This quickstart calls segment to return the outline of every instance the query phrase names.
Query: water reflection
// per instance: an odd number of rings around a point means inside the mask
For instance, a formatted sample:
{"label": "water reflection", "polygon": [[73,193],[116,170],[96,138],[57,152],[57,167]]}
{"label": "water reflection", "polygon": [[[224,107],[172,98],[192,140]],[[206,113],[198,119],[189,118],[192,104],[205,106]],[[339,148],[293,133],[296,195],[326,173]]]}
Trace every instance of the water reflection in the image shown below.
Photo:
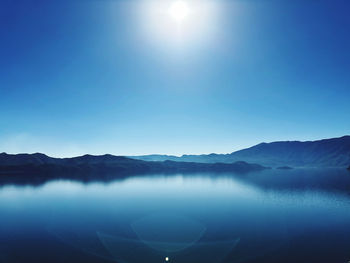
{"label": "water reflection", "polygon": [[317,262],[345,262],[350,256],[350,219],[349,176],[345,170],[298,170],[278,171],[274,170],[242,175],[227,174],[155,175],[129,177],[109,182],[82,183],[77,181],[57,180],[39,186],[21,185],[3,185],[0,190],[0,262],[36,262],[40,259],[49,262],[105,262],[110,261],[131,263],[136,262],[164,262],[167,256],[170,262]]}

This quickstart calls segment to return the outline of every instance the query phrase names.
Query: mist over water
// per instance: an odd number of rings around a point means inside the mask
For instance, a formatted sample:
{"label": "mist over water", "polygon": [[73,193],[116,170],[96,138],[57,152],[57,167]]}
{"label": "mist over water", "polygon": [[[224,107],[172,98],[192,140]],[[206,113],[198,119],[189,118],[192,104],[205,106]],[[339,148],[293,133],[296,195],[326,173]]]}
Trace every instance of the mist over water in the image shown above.
{"label": "mist over water", "polygon": [[205,263],[232,262],[347,262],[350,258],[350,174],[345,170],[334,169],[320,170],[313,169],[305,170],[298,169],[289,171],[272,170],[241,175],[231,174],[199,174],[149,175],[135,176],[109,182],[98,182],[84,183],[77,181],[59,180],[51,181],[41,185],[2,185],[0,189],[0,262],[123,262],[127,263],[146,262],[165,262],[166,256],[170,262],[201,262]]}

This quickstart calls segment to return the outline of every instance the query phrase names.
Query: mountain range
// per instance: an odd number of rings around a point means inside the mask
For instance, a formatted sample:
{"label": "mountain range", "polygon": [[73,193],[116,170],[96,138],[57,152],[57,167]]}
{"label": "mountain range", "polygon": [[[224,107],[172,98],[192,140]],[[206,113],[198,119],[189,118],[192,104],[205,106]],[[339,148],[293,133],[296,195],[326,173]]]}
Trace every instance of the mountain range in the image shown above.
{"label": "mountain range", "polygon": [[0,176],[27,175],[50,176],[71,177],[77,175],[89,176],[94,175],[100,176],[108,174],[120,175],[124,174],[147,173],[175,173],[179,172],[184,173],[191,172],[235,172],[242,173],[262,170],[268,168],[257,164],[250,164],[242,161],[231,163],[196,163],[192,162],[156,161],[149,161],[137,160],[121,156],[116,156],[108,154],[99,156],[87,155],[70,158],[53,158],[41,153],[29,154],[14,154],[0,153]]}
{"label": "mountain range", "polygon": [[185,173],[208,172],[227,172],[244,173],[263,170],[271,167],[286,170],[293,168],[304,167],[348,167],[350,163],[350,136],[314,141],[301,142],[297,141],[285,141],[259,144],[255,146],[228,154],[184,155],[180,157],[167,155],[153,155],[124,157],[107,154],[98,156],[90,155],[68,158],[53,158],[41,153],[29,154],[14,154],[0,153],[0,179],[5,182],[9,178],[20,177],[30,181],[34,178],[69,178],[82,180],[112,178],[116,176],[127,176],[131,174],[158,173]]}
{"label": "mountain range", "polygon": [[344,137],[319,140],[315,141],[282,141],[267,143],[261,143],[252,147],[227,154],[223,154],[191,155],[174,156],[168,155],[157,155],[129,156],[132,158],[147,161],[163,161],[167,160],[183,162],[214,163],[230,163],[240,161],[259,164],[264,166],[277,167],[283,167],[287,166],[298,167],[346,167],[350,165],[350,136],[342,136]]}

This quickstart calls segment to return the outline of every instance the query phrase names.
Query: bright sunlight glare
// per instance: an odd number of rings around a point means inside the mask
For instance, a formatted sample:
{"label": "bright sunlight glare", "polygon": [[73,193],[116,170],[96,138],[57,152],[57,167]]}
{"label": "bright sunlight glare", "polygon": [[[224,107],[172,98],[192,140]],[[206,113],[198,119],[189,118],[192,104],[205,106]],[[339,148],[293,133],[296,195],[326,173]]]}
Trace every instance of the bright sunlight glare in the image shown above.
{"label": "bright sunlight glare", "polygon": [[190,11],[189,8],[188,4],[184,1],[177,1],[173,3],[172,3],[169,9],[169,13],[177,22],[181,22],[188,16]]}
{"label": "bright sunlight glare", "polygon": [[191,50],[197,49],[197,47],[207,45],[205,44],[216,40],[215,32],[220,27],[218,26],[220,14],[219,10],[220,2],[216,0],[143,0],[138,6],[138,10],[140,25],[140,31],[149,42],[156,46],[158,50],[164,50],[175,55],[174,50],[183,52],[187,52]]}

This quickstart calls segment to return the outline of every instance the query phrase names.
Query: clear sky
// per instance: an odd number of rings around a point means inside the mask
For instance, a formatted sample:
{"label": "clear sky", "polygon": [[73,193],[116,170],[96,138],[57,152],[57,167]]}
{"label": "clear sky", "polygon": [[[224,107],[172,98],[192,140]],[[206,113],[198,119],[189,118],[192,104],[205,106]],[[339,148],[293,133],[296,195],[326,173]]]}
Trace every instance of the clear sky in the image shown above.
{"label": "clear sky", "polygon": [[72,156],[86,153],[97,154],[109,153],[124,155],[161,153],[170,154],[226,153],[264,141],[287,140],[310,140],[350,134],[350,2],[346,0],[319,1],[313,0],[244,0],[230,1],[184,0],[187,9],[184,21],[173,21],[169,9],[174,1],[164,0],[130,0],[126,1],[100,0],[1,0],[0,5],[0,152],[42,152],[54,156]]}

